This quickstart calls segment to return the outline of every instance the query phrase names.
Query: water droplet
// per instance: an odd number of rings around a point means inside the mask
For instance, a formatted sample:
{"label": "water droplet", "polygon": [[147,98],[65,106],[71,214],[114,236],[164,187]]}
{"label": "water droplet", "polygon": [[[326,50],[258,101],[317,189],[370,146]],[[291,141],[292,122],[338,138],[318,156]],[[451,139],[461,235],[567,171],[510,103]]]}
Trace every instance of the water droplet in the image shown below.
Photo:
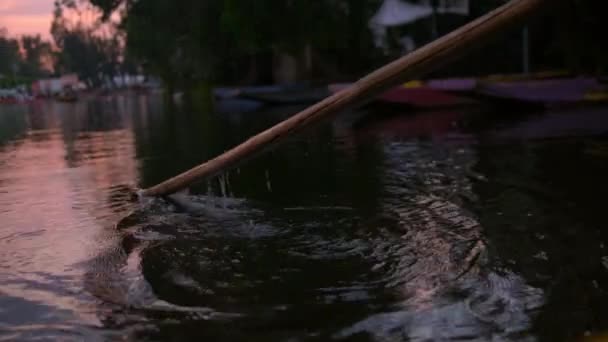
{"label": "water droplet", "polygon": [[266,184],[267,190],[270,192],[272,192],[272,188],[271,181],[270,179],[268,170],[265,170]]}

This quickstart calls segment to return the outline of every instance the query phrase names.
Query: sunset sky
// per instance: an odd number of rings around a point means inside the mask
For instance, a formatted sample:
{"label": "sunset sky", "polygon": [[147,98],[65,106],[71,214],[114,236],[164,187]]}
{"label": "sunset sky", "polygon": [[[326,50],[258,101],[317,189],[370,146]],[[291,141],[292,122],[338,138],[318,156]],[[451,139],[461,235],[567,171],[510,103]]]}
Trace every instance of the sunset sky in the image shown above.
{"label": "sunset sky", "polygon": [[0,0],[0,27],[7,28],[10,35],[33,34],[40,34],[48,39],[50,35],[49,31],[52,18],[53,4],[54,0]]}

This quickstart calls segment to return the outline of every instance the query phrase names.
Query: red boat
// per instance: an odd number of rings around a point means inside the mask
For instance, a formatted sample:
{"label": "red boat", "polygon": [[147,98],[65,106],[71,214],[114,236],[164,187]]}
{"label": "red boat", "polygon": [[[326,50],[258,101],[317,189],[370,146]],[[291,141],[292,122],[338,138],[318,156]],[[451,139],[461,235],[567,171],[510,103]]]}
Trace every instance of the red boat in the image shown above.
{"label": "red boat", "polygon": [[[448,108],[469,106],[477,104],[476,100],[441,90],[419,83],[414,83],[390,89],[375,100],[379,102],[389,104],[409,106],[418,109],[429,109]],[[329,86],[330,92],[335,93],[350,86],[350,84],[334,84]]]}
{"label": "red boat", "polygon": [[475,100],[465,97],[434,89],[429,87],[424,86],[414,88],[400,87],[392,89],[382,95],[379,99],[382,102],[392,104],[408,105],[420,109],[430,109],[454,107],[459,107],[475,105],[477,103]]}
{"label": "red boat", "polygon": [[0,97],[0,104],[16,104],[19,102],[16,99],[12,98],[4,97]]}

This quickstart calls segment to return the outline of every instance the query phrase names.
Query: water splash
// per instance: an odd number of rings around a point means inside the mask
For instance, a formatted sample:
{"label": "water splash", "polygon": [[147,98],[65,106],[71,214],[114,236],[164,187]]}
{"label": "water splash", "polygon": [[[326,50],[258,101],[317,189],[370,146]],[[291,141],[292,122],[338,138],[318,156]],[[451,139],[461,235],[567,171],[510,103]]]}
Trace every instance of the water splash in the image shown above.
{"label": "water splash", "polygon": [[265,172],[266,190],[267,188],[268,192],[272,192],[272,186],[270,177],[268,169],[266,169]]}
{"label": "water splash", "polygon": [[226,178],[224,174],[223,174],[219,176],[218,177],[218,181],[220,188],[220,195],[222,202],[222,204],[225,208],[226,206],[225,199],[228,198],[227,187],[227,183]]}

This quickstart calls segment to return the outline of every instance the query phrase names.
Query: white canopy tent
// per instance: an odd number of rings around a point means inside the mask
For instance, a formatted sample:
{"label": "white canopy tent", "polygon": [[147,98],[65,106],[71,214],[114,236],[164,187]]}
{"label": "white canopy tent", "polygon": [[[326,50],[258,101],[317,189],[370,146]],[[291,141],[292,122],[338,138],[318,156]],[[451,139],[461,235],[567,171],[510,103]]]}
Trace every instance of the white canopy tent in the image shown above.
{"label": "white canopy tent", "polygon": [[[438,0],[437,12],[441,14],[446,14],[469,15],[469,0]],[[423,0],[421,3],[424,5],[431,6],[432,2],[431,0]]]}
{"label": "white canopy tent", "polygon": [[[399,26],[409,24],[421,19],[433,16],[433,8],[431,0],[422,0],[415,4],[406,1],[398,0],[385,0],[375,15],[369,20],[369,26],[374,34],[375,44],[378,47],[387,50],[386,36],[388,27]],[[437,13],[444,14],[469,15],[469,0],[438,0],[436,9]],[[405,36],[399,40],[405,52],[408,52],[416,48],[413,40],[410,36]]]}
{"label": "white canopy tent", "polygon": [[431,16],[434,13],[432,7],[425,5],[420,5],[398,0],[385,0],[377,12],[370,20],[368,25],[374,34],[375,41],[375,45],[386,50],[387,49],[386,36],[387,27],[399,26],[412,23],[420,19]]}
{"label": "white canopy tent", "polygon": [[370,26],[381,26],[385,27],[398,26],[411,23],[419,19],[432,15],[433,11],[431,6],[423,5],[413,4],[399,0],[385,0],[379,10],[370,20]]}

